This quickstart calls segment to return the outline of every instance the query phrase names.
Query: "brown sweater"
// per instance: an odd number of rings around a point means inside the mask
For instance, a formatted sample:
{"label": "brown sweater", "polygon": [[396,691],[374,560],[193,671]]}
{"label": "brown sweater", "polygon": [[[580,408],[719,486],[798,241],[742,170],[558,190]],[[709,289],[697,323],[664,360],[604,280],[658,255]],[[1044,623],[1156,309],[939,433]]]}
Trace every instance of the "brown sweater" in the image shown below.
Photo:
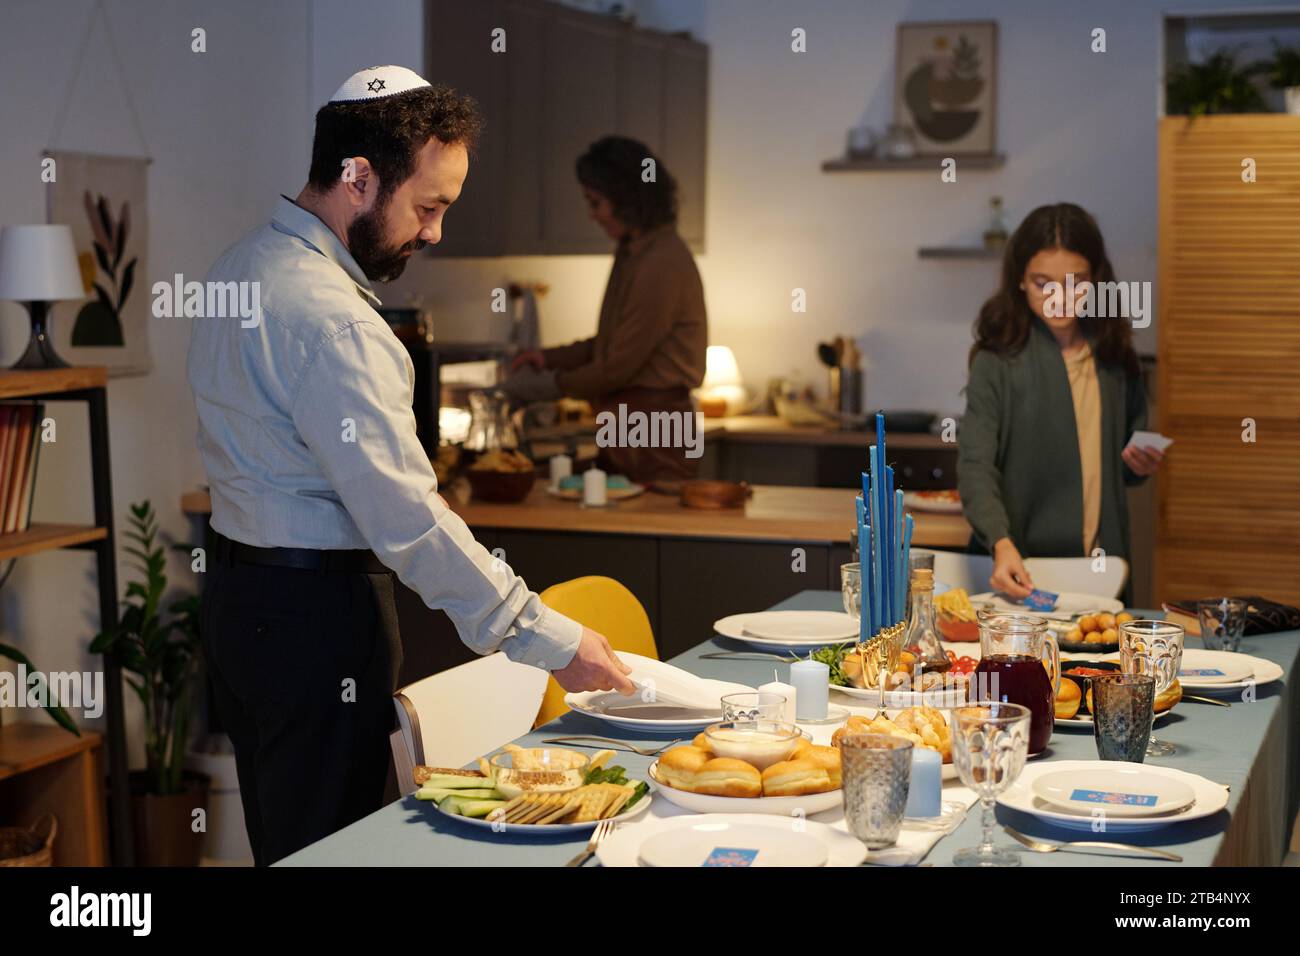
{"label": "brown sweater", "polygon": [[670,223],[619,244],[605,292],[595,337],[544,350],[546,368],[558,369],[556,382],[565,395],[592,400],[629,388],[666,389],[698,387],[703,381],[708,334],[702,284],[690,250]]}

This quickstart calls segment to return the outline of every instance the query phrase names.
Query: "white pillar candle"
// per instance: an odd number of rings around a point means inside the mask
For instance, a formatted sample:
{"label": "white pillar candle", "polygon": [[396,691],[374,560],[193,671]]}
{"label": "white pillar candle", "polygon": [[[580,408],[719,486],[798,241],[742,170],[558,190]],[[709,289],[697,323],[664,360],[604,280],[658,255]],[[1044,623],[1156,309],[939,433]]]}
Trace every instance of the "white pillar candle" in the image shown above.
{"label": "white pillar candle", "polygon": [[932,818],[941,815],[942,765],[942,755],[937,751],[921,747],[913,747],[912,764],[908,798],[905,813],[907,817]]}
{"label": "white pillar candle", "polygon": [[557,454],[549,459],[550,477],[551,488],[558,488],[562,479],[569,477],[572,473],[572,458],[565,454]]}
{"label": "white pillar candle", "polygon": [[583,502],[589,506],[602,506],[606,504],[606,473],[598,468],[592,467],[583,473]]}
{"label": "white pillar candle", "polygon": [[826,720],[828,712],[829,682],[829,668],[827,664],[810,660],[799,660],[790,665],[790,680],[795,689],[796,701],[796,715],[798,720]]}
{"label": "white pillar candle", "polygon": [[797,699],[797,690],[793,685],[780,682],[774,672],[774,680],[758,687],[758,692],[776,694],[785,698],[784,710],[782,720],[788,723],[795,723],[797,711],[796,703]]}

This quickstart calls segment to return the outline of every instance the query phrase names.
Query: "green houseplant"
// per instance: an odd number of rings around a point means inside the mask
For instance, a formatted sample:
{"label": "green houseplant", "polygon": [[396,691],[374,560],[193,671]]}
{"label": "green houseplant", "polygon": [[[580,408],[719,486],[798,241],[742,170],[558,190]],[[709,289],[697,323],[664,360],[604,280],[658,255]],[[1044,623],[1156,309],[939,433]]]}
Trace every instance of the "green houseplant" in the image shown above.
{"label": "green houseplant", "polygon": [[1186,115],[1192,118],[1209,114],[1267,112],[1263,95],[1252,78],[1256,68],[1238,66],[1234,52],[1220,48],[1202,63],[1184,63],[1172,70],[1166,78],[1166,114],[1171,115]]}
{"label": "green houseplant", "polygon": [[1274,57],[1258,65],[1258,71],[1264,74],[1271,88],[1283,90],[1284,94],[1287,114],[1300,115],[1300,47],[1285,47],[1274,41]]}
{"label": "green houseplant", "polygon": [[144,865],[198,865],[203,830],[194,826],[196,809],[206,810],[208,778],[184,771],[192,705],[201,665],[198,595],[189,595],[167,606],[172,617],[165,622],[159,610],[167,584],[164,547],[156,542],[159,527],[150,501],[130,505],[129,529],[124,534],[133,543],[125,548],[144,579],[129,582],[123,611],[117,625],[98,634],[90,646],[93,652],[115,654],[129,677],[125,678],[142,703],[146,738],[146,768],[132,774],[137,863]]}

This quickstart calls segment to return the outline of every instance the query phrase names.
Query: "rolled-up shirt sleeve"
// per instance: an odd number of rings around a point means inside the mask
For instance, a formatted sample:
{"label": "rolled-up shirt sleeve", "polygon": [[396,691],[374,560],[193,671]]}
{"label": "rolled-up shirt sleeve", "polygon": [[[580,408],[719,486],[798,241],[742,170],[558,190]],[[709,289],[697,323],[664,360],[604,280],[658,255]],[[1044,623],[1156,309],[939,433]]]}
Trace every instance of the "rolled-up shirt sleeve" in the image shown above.
{"label": "rolled-up shirt sleeve", "polygon": [[464,643],[480,655],[502,650],[510,659],[551,671],[570,663],[582,637],[581,625],[543,604],[511,568],[476,541],[465,524],[437,494],[437,480],[416,432],[404,347],[386,327],[359,319],[319,345],[300,377],[292,403],[292,415],[297,431],[320,465],[339,498],[377,557],[430,606],[447,612]]}

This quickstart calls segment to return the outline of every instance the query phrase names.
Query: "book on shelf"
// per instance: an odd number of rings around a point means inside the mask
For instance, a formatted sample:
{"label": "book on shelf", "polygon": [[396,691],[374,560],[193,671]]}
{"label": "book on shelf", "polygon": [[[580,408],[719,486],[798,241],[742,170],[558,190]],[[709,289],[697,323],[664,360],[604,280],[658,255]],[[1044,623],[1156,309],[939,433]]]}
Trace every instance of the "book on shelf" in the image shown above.
{"label": "book on shelf", "polygon": [[29,528],[40,443],[40,424],[44,416],[44,404],[39,402],[15,402],[0,403],[0,533],[12,533]]}

